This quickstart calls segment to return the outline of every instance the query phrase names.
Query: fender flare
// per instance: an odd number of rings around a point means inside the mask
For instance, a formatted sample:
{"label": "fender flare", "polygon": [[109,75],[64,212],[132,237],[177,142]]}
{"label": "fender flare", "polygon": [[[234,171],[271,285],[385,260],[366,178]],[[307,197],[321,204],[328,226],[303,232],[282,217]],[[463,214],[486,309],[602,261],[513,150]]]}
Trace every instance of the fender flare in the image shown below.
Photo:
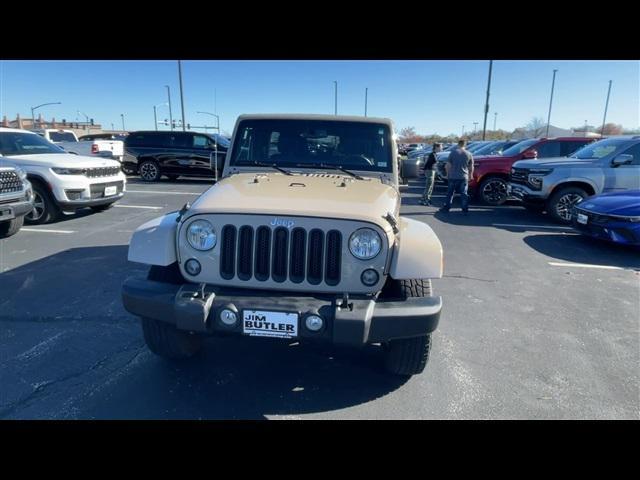
{"label": "fender flare", "polygon": [[398,225],[399,231],[389,272],[390,276],[395,280],[406,279],[442,278],[443,273],[443,249],[440,241],[428,224],[409,218],[401,217]]}
{"label": "fender flare", "polygon": [[177,219],[181,212],[173,212],[145,223],[136,229],[131,238],[128,253],[128,261],[152,265],[167,266],[177,261],[176,252],[176,234],[178,226]]}

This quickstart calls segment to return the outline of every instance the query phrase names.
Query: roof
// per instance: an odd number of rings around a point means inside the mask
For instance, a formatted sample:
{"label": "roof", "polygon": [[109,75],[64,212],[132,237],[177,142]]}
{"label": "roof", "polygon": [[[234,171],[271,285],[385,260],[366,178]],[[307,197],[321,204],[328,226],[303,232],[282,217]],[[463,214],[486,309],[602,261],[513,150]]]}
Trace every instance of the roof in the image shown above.
{"label": "roof", "polygon": [[322,114],[284,114],[280,113],[276,114],[262,113],[264,114],[243,114],[238,117],[238,121],[243,120],[257,119],[306,120],[335,121],[346,121],[370,123],[380,123],[392,125],[392,120],[388,118],[338,115]]}
{"label": "roof", "polygon": [[35,134],[37,133],[27,130],[23,129],[19,129],[4,127],[0,127],[0,132],[5,132],[22,133],[26,133]]}

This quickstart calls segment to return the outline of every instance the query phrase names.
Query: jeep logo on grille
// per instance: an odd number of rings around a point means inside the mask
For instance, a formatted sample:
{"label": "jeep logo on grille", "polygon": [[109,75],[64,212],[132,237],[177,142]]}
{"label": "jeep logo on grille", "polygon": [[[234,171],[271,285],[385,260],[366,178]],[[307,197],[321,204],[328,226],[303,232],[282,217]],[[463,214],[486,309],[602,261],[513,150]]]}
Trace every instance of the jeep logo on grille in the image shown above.
{"label": "jeep logo on grille", "polygon": [[292,229],[294,225],[295,224],[293,220],[280,219],[280,218],[275,217],[270,223],[271,226],[275,227],[279,226],[283,226],[289,229]]}

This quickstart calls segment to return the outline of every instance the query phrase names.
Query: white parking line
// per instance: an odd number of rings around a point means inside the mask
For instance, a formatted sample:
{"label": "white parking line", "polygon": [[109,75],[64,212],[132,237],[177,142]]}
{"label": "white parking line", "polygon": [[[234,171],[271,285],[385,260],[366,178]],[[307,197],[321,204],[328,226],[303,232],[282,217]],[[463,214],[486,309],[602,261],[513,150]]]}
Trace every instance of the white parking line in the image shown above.
{"label": "white parking line", "polygon": [[530,225],[512,224],[508,224],[494,223],[493,226],[498,227],[502,227],[525,228],[542,228],[553,229],[570,230],[574,230],[570,227],[552,226],[540,225],[536,225],[528,224]]}
{"label": "white parking line", "polygon": [[142,191],[130,190],[125,191],[128,193],[142,193],[157,194],[190,195],[199,195],[203,192],[184,192],[166,191],[144,190]]}
{"label": "white parking line", "polygon": [[159,210],[163,208],[164,207],[150,206],[145,206],[131,205],[127,205],[117,204],[119,205],[114,205],[115,208],[131,208],[144,209]]}
{"label": "white parking line", "polygon": [[43,229],[29,228],[22,227],[20,230],[22,231],[31,232],[53,233],[63,234],[67,234],[76,233],[76,231],[64,230]]}
{"label": "white parking line", "polygon": [[621,267],[601,265],[584,264],[572,263],[548,262],[548,264],[552,266],[563,267],[589,268],[603,269],[614,270],[632,270],[630,269],[626,269]]}

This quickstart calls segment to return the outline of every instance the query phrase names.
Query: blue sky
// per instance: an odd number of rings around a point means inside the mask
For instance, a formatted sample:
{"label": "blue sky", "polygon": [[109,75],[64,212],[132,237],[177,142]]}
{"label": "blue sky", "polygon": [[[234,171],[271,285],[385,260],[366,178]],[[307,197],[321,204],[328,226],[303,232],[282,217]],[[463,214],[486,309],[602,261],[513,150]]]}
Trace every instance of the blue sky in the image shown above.
{"label": "blue sky", "polygon": [[[397,130],[413,125],[419,133],[460,134],[463,124],[471,132],[475,121],[482,128],[488,69],[488,61],[182,61],[186,121],[194,125],[213,124],[215,118],[195,113],[206,110],[221,115],[221,130],[231,132],[237,116],[243,113],[286,112],[334,113],[334,80],[338,80],[338,114],[364,114],[364,91],[368,87],[368,115],[393,118]],[[106,128],[121,126],[121,113],[125,114],[125,127],[129,130],[153,128],[153,106],[167,101],[165,85],[170,85],[174,120],[181,117],[177,61],[50,61],[0,61],[0,115],[30,117],[30,107],[47,102],[63,102],[39,109],[46,118],[85,120],[77,111],[84,112]],[[546,121],[553,68],[558,69],[551,123],[564,128],[584,125],[586,119],[590,125],[601,125],[609,79],[613,81],[607,121],[632,129],[640,126],[640,61],[509,61],[494,61],[488,127],[493,127],[494,112],[498,112],[497,127],[508,130],[525,125],[536,115]],[[158,119],[168,118],[168,107],[158,106]]]}

